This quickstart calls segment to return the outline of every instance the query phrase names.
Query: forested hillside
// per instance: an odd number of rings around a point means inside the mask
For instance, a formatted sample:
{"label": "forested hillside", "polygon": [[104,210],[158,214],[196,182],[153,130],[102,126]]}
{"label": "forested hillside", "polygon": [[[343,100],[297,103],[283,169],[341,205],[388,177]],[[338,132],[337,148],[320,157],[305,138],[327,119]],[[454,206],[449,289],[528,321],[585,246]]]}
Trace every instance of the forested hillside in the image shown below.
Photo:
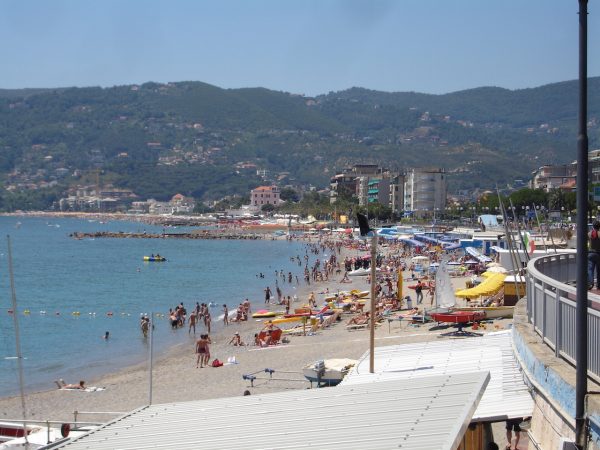
{"label": "forested hillside", "polygon": [[[406,92],[388,93],[356,88],[311,98],[262,88],[223,89],[200,82],[148,83],[138,86],[10,90],[0,90],[0,177],[3,189],[0,193],[0,208],[45,206],[73,186],[92,183],[99,175],[103,182],[130,189],[143,198],[165,199],[178,192],[201,199],[217,199],[230,194],[243,194],[260,183],[277,182],[283,185],[326,187],[333,173],[354,163],[375,163],[395,169],[424,166],[441,166],[449,170],[451,190],[511,185],[516,179],[529,179],[532,170],[542,165],[570,162],[576,157],[577,81],[571,81],[515,91],[486,87],[440,95]],[[600,78],[589,79],[589,132],[591,149],[600,146]]]}

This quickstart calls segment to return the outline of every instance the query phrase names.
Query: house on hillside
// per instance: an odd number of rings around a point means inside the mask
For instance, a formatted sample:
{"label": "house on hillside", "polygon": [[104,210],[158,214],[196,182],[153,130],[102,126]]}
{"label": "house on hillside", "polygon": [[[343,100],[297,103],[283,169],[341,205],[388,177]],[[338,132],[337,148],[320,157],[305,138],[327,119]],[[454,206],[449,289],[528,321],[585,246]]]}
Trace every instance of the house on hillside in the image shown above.
{"label": "house on hillside", "polygon": [[255,207],[260,209],[263,205],[270,204],[276,206],[278,206],[281,201],[280,198],[280,189],[276,186],[260,186],[250,191],[250,197],[251,205]]}

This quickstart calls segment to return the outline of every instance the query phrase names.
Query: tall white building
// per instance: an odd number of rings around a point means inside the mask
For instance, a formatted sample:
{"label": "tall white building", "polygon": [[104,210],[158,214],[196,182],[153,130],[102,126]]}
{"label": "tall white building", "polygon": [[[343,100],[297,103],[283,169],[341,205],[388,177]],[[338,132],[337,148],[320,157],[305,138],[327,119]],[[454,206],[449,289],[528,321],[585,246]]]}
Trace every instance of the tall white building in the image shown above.
{"label": "tall white building", "polygon": [[405,179],[404,200],[404,207],[405,211],[410,212],[416,217],[433,216],[436,211],[442,212],[445,208],[447,192],[447,182],[445,170],[441,168],[414,168],[407,171]]}

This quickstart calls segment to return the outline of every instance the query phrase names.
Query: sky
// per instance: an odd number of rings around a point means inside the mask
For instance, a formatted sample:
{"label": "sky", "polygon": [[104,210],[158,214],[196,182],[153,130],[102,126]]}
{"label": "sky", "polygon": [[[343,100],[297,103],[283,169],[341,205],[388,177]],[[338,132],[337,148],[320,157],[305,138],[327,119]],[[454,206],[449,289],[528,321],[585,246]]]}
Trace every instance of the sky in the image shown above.
{"label": "sky", "polygon": [[[179,0],[3,0],[0,4],[0,88],[10,89],[30,87],[109,86],[158,82],[201,81],[225,88],[259,87],[311,96],[342,90],[355,86],[384,91],[411,91],[438,94],[485,86],[521,89],[578,78],[578,0]],[[588,7],[588,76],[600,76],[600,3],[591,1]]]}

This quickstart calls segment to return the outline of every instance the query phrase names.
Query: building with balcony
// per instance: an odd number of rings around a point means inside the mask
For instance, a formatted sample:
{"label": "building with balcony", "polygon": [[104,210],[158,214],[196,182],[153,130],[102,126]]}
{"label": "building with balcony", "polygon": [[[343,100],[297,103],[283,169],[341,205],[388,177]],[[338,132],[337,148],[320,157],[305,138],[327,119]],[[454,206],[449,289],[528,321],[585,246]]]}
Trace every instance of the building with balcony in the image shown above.
{"label": "building with balcony", "polygon": [[414,217],[424,217],[433,216],[436,211],[442,211],[445,209],[447,192],[447,182],[445,170],[441,168],[417,168],[408,170],[405,176],[404,201],[404,207],[405,211],[411,211]]}
{"label": "building with balcony", "polygon": [[367,182],[371,178],[380,176],[385,170],[374,164],[358,164],[345,169],[331,178],[330,183],[330,203],[334,204],[339,196],[345,196],[349,197],[358,196],[359,200],[359,204],[366,204],[366,187],[364,187],[364,196],[362,188],[360,185],[360,179],[363,178],[363,182]]}
{"label": "building with balcony", "polygon": [[566,186],[575,185],[577,169],[577,165],[575,162],[570,164],[560,165],[546,165],[541,167],[532,173],[532,178],[530,184],[530,189],[543,189],[546,193],[553,189],[563,188]]}

